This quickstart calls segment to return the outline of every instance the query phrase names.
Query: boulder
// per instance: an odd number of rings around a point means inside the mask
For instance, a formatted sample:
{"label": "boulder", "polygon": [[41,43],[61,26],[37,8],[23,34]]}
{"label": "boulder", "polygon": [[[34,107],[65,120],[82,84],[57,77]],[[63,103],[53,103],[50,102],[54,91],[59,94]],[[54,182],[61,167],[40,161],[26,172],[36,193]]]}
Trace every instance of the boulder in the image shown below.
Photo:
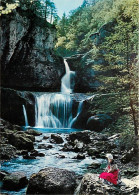
{"label": "boulder", "polygon": [[13,129],[19,131],[23,130],[22,129],[22,127],[18,125],[13,125]]}
{"label": "boulder", "polygon": [[31,135],[35,136],[39,136],[43,134],[42,133],[37,131],[33,129],[29,129],[25,131],[25,133]]}
{"label": "boulder", "polygon": [[45,140],[49,138],[49,136],[43,136],[44,141]]}
{"label": "boulder", "polygon": [[1,128],[0,129],[11,129],[12,130],[13,129],[13,125],[9,122],[1,118],[0,117],[0,122],[1,126],[0,124]]}
{"label": "boulder", "polygon": [[93,131],[101,131],[109,125],[110,122],[111,124],[112,119],[109,115],[105,114],[98,114],[90,117],[89,118],[87,122],[87,128]]}
{"label": "boulder", "polygon": [[46,168],[41,170],[37,173],[32,175],[29,180],[29,184],[28,185],[26,194],[56,194],[54,193],[61,194],[73,194],[76,187],[76,176],[74,172],[68,171],[63,169],[53,168]]}
{"label": "boulder", "polygon": [[5,171],[1,170],[0,173],[0,181],[2,181],[4,177],[8,175],[9,173]]}
{"label": "boulder", "polygon": [[40,144],[38,146],[38,149],[44,149],[48,150],[54,147],[52,145]]}
{"label": "boulder", "polygon": [[100,150],[99,152],[98,148],[94,147],[90,147],[92,148],[88,148],[87,151],[89,156],[97,156],[95,155],[100,154]]}
{"label": "boulder", "polygon": [[33,145],[34,140],[35,142],[35,137],[33,135],[29,135],[24,132],[17,132],[6,130],[5,133],[5,135],[9,141],[9,143],[17,148],[17,149],[22,150],[26,149],[28,150],[32,150],[34,148]]}
{"label": "boulder", "polygon": [[9,144],[1,144],[0,149],[0,158],[1,160],[5,160],[13,158],[16,156],[16,151],[17,151],[15,147]]}
{"label": "boulder", "polygon": [[24,157],[22,158],[27,159],[36,159],[36,157],[35,156],[31,156],[28,154],[22,156]]}
{"label": "boulder", "polygon": [[110,195],[126,194],[130,195],[137,194],[138,192],[138,187],[137,182],[135,182],[131,180],[126,179],[122,179],[123,183],[124,184],[120,186],[118,185],[116,186],[112,184],[113,185],[107,185],[99,181],[99,175],[97,174],[93,174],[89,173],[85,175],[84,176],[81,182],[76,190],[75,195],[99,195],[103,194]]}
{"label": "boulder", "polygon": [[58,155],[57,158],[61,158],[62,159],[66,157],[63,155]]}
{"label": "boulder", "polygon": [[28,151],[26,150],[18,150],[17,153],[19,155],[27,155],[28,153]]}
{"label": "boulder", "polygon": [[100,168],[101,164],[99,161],[94,161],[91,163],[92,164],[88,166],[88,169],[95,169]]}
{"label": "boulder", "polygon": [[3,189],[10,190],[18,190],[25,187],[27,185],[28,181],[28,180],[24,173],[22,172],[15,172],[13,173],[12,173],[4,177],[3,182]]}
{"label": "boulder", "polygon": [[62,150],[65,151],[74,151],[74,146],[70,145],[69,141],[68,143],[65,143]]}
{"label": "boulder", "polygon": [[31,156],[38,157],[36,156],[42,157],[46,155],[43,153],[38,152],[37,150],[33,150],[32,152],[31,150],[30,156]]}
{"label": "boulder", "polygon": [[50,141],[51,143],[62,144],[64,141],[60,135],[55,134],[51,134],[51,140]]}
{"label": "boulder", "polygon": [[74,157],[74,159],[81,159],[79,160],[85,159],[85,154],[79,153],[78,152],[77,156]]}
{"label": "boulder", "polygon": [[121,162],[125,164],[130,162],[132,159],[134,155],[134,150],[132,147],[132,149],[128,151],[123,155],[122,154],[121,161]]}
{"label": "boulder", "polygon": [[91,142],[90,135],[90,131],[86,130],[84,131],[71,133],[69,136],[69,141],[74,142],[76,140],[80,141],[86,144],[90,143]]}
{"label": "boulder", "polygon": [[77,140],[75,140],[74,143],[75,145],[73,151],[78,152],[83,152],[84,147],[84,143]]}

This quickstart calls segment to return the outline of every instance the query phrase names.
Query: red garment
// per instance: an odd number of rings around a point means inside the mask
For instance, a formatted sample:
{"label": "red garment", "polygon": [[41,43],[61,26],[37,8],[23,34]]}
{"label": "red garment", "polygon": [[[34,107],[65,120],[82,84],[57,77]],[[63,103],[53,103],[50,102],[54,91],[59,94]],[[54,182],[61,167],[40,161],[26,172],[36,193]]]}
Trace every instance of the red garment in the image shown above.
{"label": "red garment", "polygon": [[117,185],[118,175],[119,170],[115,170],[115,171],[110,173],[106,172],[101,173],[99,177],[108,181],[116,185]]}

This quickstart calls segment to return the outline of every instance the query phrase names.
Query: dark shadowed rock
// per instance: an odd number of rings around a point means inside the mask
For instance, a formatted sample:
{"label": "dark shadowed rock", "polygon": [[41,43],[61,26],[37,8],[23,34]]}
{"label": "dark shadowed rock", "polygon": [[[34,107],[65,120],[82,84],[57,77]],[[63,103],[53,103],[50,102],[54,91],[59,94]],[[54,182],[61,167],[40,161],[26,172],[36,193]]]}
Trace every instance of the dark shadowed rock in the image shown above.
{"label": "dark shadowed rock", "polygon": [[121,161],[126,164],[127,163],[129,163],[132,159],[134,155],[134,149],[133,148],[127,152],[123,155],[122,154]]}
{"label": "dark shadowed rock", "polygon": [[28,182],[27,178],[24,173],[20,172],[15,172],[13,173],[12,173],[4,177],[3,182],[3,189],[10,190],[17,190],[22,188],[26,186]]}
{"label": "dark shadowed rock", "polygon": [[100,168],[101,164],[101,163],[97,161],[93,161],[95,162],[92,162],[92,164],[88,166],[88,169],[95,169]]}
{"label": "dark shadowed rock", "polygon": [[60,144],[64,142],[61,136],[56,134],[52,134],[51,137],[51,138],[50,142]]}
{"label": "dark shadowed rock", "polygon": [[[1,116],[6,120],[14,124],[17,124],[21,126],[25,126],[25,121],[23,111],[23,106],[24,104],[26,109],[29,125],[34,126],[35,124],[35,97],[33,94],[33,93],[25,91],[20,91],[12,89],[6,88],[2,88],[1,91],[1,103],[2,101],[1,110]],[[14,129],[14,127],[12,124],[12,128],[7,128],[10,129]],[[17,129],[16,127],[15,130]]]}
{"label": "dark shadowed rock", "polygon": [[22,156],[24,157],[22,158],[27,159],[36,159],[36,157],[35,156],[31,156],[28,154]]}
{"label": "dark shadowed rock", "polygon": [[85,159],[85,154],[79,153],[78,152],[77,156],[74,157],[74,159]]}
{"label": "dark shadowed rock", "polygon": [[84,131],[72,133],[69,135],[69,139],[72,143],[73,142],[77,139],[77,140],[87,144],[91,142],[90,135],[90,131],[86,130],[87,131]]}
{"label": "dark shadowed rock", "polygon": [[92,116],[88,119],[87,124],[87,128],[91,130],[97,131],[101,131],[102,130],[109,125],[109,124],[112,120],[112,118],[106,114],[97,114],[99,115]]}
{"label": "dark shadowed rock", "polygon": [[1,129],[11,129],[12,130],[13,129],[13,125],[9,122],[1,118],[0,119]]}
{"label": "dark shadowed rock", "polygon": [[16,155],[16,151],[17,151],[15,147],[9,144],[1,144],[0,147],[0,158],[1,160],[6,159],[10,159],[15,157]]}
{"label": "dark shadowed rock", "polygon": [[9,173],[5,171],[2,171],[1,169],[0,174],[0,181],[2,181],[4,177],[8,175]]}
{"label": "dark shadowed rock", "polygon": [[31,135],[29,135],[23,132],[15,132],[8,130],[4,131],[6,132],[6,136],[8,139],[10,144],[16,147],[17,149],[22,150],[24,149],[31,150],[35,147],[33,147],[33,142],[35,141],[35,137]]}
{"label": "dark shadowed rock", "polygon": [[28,153],[28,151],[26,150],[21,150],[17,151],[17,154],[20,155],[27,155]]}
{"label": "dark shadowed rock", "polygon": [[74,91],[80,93],[78,92],[83,92],[85,93],[89,91],[90,91],[94,92],[96,89],[97,88],[94,71],[92,68],[91,64],[88,64],[87,62],[88,54],[86,53],[84,54],[79,54],[71,56],[66,58],[71,70],[76,71],[75,80],[75,84]]}
{"label": "dark shadowed rock", "polygon": [[40,144],[38,146],[38,149],[44,149],[48,150],[54,147],[52,145]]}
{"label": "dark shadowed rock", "polygon": [[76,186],[76,176],[74,172],[71,172],[63,169],[53,168],[47,168],[43,169],[36,174],[34,174],[30,177],[28,186],[26,194],[56,194],[54,193],[61,194],[69,194],[69,195],[73,194],[74,191]]}
{"label": "dark shadowed rock", "polygon": [[49,138],[49,136],[43,136],[44,141],[45,140]]}
{"label": "dark shadowed rock", "polygon": [[38,136],[42,135],[42,133],[37,131],[33,129],[29,129],[24,132],[30,135]]}

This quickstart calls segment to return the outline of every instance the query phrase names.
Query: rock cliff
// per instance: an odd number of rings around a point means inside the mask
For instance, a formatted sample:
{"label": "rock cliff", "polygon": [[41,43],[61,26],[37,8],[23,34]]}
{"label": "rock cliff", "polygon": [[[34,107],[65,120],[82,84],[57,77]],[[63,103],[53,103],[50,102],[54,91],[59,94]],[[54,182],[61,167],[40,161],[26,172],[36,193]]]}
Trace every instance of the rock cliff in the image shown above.
{"label": "rock cliff", "polygon": [[1,27],[1,37],[2,37],[0,54],[1,58],[1,66],[2,78],[1,82],[3,87],[5,87],[23,90],[44,91],[59,91],[61,84],[61,77],[64,75],[65,71],[64,63],[62,58],[55,55],[54,52],[54,47],[56,39],[56,31],[55,26],[48,23],[43,19],[37,16],[26,12],[19,8],[15,11],[9,15],[2,16]]}

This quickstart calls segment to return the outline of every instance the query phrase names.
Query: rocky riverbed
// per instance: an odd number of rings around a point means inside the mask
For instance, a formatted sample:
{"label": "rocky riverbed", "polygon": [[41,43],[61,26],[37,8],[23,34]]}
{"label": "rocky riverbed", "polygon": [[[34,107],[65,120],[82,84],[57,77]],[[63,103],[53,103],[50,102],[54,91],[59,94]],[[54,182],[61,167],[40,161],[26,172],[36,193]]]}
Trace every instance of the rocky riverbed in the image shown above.
{"label": "rocky riverbed", "polygon": [[[132,148],[130,151],[120,150],[118,142],[120,138],[120,134],[116,134],[109,136],[105,133],[98,133],[87,130],[82,131],[80,130],[61,130],[58,134],[56,130],[52,132],[51,128],[49,131],[43,130],[42,132],[31,129],[22,132],[21,127],[13,125],[1,119],[1,145],[0,149],[2,168],[1,172],[2,188],[4,193],[13,194],[18,194],[20,193],[25,194],[27,189],[27,194],[34,194],[38,191],[38,194],[45,193],[49,194],[55,192],[60,194],[67,193],[73,194],[82,179],[81,185],[84,186],[84,181],[88,178],[98,178],[97,174],[101,173],[106,165],[105,153],[111,152],[114,156],[119,168],[122,178],[127,179],[137,176],[136,148]],[[130,187],[130,193],[137,192],[136,184]],[[91,184],[86,188],[91,188],[92,179],[87,179]],[[93,185],[97,193],[100,188]],[[82,176],[87,173],[92,175],[86,176]],[[97,184],[98,180],[92,180]],[[86,189],[83,194],[87,194]],[[52,187],[46,187],[46,184]],[[89,191],[90,194],[94,192]],[[83,192],[81,187],[80,191]],[[132,180],[128,180],[127,183]]]}

